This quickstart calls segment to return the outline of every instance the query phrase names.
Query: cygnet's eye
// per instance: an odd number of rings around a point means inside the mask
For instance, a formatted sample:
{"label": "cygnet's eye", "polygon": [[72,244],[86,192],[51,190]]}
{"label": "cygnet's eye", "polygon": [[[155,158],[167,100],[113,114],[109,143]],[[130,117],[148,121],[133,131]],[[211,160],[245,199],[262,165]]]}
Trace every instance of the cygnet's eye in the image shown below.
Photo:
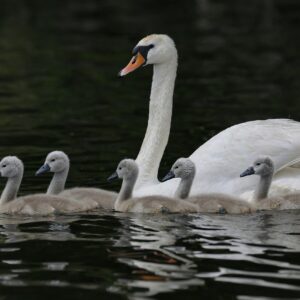
{"label": "cygnet's eye", "polygon": [[260,166],[262,164],[260,163],[256,163],[256,166]]}
{"label": "cygnet's eye", "polygon": [[175,165],[175,169],[178,169],[180,167],[176,166]]}
{"label": "cygnet's eye", "polygon": [[54,159],[49,160],[52,162],[53,162],[56,160]]}
{"label": "cygnet's eye", "polygon": [[122,167],[119,167],[118,170],[122,170]]}
{"label": "cygnet's eye", "polygon": [[1,166],[4,168],[7,166],[5,165]]}

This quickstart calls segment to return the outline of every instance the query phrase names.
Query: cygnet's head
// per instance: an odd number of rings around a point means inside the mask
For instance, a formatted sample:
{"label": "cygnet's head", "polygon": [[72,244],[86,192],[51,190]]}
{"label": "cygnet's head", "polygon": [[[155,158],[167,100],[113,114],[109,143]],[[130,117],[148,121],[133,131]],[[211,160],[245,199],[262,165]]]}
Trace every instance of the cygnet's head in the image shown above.
{"label": "cygnet's head", "polygon": [[167,175],[162,179],[162,181],[166,181],[173,178],[179,178],[184,179],[193,178],[195,174],[195,164],[188,158],[179,158],[173,165],[171,169]]}
{"label": "cygnet's head", "polygon": [[23,175],[24,167],[23,163],[22,162],[18,157],[14,156],[7,156],[3,158],[0,163],[0,173],[2,177],[5,177],[10,178],[18,176]]}
{"label": "cygnet's head", "polygon": [[138,171],[139,172],[137,163],[132,159],[123,159],[118,165],[117,170],[106,180],[111,181],[119,178],[120,179],[128,180],[132,179],[136,179],[138,175]]}
{"label": "cygnet's head", "polygon": [[70,164],[68,156],[63,152],[61,151],[53,151],[48,154],[45,161],[44,165],[40,167],[36,173],[36,175],[40,175],[47,172],[60,173],[69,170],[69,166]]}
{"label": "cygnet's head", "polygon": [[240,173],[240,177],[243,177],[255,174],[263,177],[266,176],[272,175],[274,171],[274,164],[271,158],[267,156],[262,156],[255,160],[252,166],[251,166],[247,169],[241,174]]}
{"label": "cygnet's head", "polygon": [[177,61],[177,51],[174,42],[168,35],[162,34],[152,34],[147,36],[138,42],[138,43],[134,48],[132,53],[133,57],[127,66],[119,72],[119,76],[122,77],[135,70],[142,66],[153,64],[161,64],[167,62],[172,59]]}

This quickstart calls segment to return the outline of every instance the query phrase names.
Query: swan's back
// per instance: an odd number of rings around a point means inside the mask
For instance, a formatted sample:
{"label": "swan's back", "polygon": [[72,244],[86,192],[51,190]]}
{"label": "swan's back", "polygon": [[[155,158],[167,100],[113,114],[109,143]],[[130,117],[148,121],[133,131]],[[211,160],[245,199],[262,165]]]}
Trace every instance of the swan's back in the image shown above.
{"label": "swan's back", "polygon": [[136,198],[132,198],[128,200],[122,201],[115,209],[118,211],[126,212],[143,213],[165,213],[163,212],[170,213],[194,213],[198,212],[197,206],[192,203],[178,199],[159,196],[146,196],[148,197]]}
{"label": "swan's back", "polygon": [[202,194],[198,196],[189,197],[186,201],[188,201],[198,206],[199,212],[212,213],[219,213],[240,214],[249,213],[254,210],[252,206],[246,202],[239,198],[233,197],[223,194],[219,194]]}
{"label": "swan's back", "polygon": [[[257,185],[258,179],[253,177],[242,180],[237,176],[243,168],[251,163],[261,154],[265,154],[271,157],[275,165],[275,174],[272,189],[277,190],[286,183],[285,179],[288,174],[281,175],[281,171],[277,176],[276,172],[284,166],[297,161],[300,157],[300,123],[286,119],[270,119],[272,120],[253,121],[240,124],[230,127],[216,135],[194,152],[190,157],[197,167],[195,182],[201,182],[201,185],[194,185],[191,192],[193,195],[201,193],[219,192],[233,195],[241,195],[253,189]],[[290,182],[287,185],[287,191],[292,184]],[[295,169],[300,175],[300,167]],[[278,178],[282,178],[282,182],[277,183]],[[294,184],[300,189],[298,182]]]}
{"label": "swan's back", "polygon": [[20,197],[16,199],[3,205],[0,209],[0,213],[16,215],[27,215],[32,216],[36,215],[40,216],[44,216],[62,213],[75,213],[88,211],[97,208],[96,205],[91,205],[90,203],[86,203],[77,201],[73,201],[62,197],[51,195],[39,194]]}
{"label": "swan's back", "polygon": [[87,203],[92,202],[96,203],[97,207],[97,208],[108,209],[106,210],[111,210],[114,208],[114,204],[117,197],[117,193],[100,189],[96,188],[85,188],[75,187],[77,188],[67,189],[60,193],[59,196]]}

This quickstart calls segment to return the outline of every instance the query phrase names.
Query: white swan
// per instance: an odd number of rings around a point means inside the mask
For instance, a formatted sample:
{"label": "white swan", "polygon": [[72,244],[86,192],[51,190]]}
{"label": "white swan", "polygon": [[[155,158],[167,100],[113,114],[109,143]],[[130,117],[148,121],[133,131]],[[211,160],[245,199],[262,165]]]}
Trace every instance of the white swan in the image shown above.
{"label": "white swan", "polygon": [[15,156],[7,156],[2,159],[0,163],[0,172],[1,176],[7,178],[7,182],[0,198],[0,213],[7,214],[12,214],[36,216],[36,215],[43,216],[52,215],[56,213],[70,213],[87,211],[93,208],[86,204],[72,201],[61,197],[42,194],[29,195],[27,196],[16,198],[22,180],[24,169],[22,161]]}
{"label": "white swan", "polygon": [[229,196],[231,195],[213,193],[209,194],[200,194],[196,196],[189,197],[189,195],[193,182],[196,170],[195,164],[188,158],[179,158],[173,165],[171,169],[167,175],[161,181],[166,181],[176,177],[181,179],[178,187],[175,193],[175,197],[179,199],[184,199],[181,201],[187,201],[194,204],[198,206],[198,211],[208,213],[223,213],[238,214],[249,213],[255,211],[255,208],[245,201],[237,197]]}
{"label": "white swan", "polygon": [[266,156],[262,156],[254,161],[253,165],[244,171],[239,177],[243,177],[255,174],[259,176],[259,183],[256,188],[254,194],[254,198],[251,204],[254,207],[259,210],[267,210],[274,209],[278,210],[293,209],[300,209],[300,193],[295,193],[278,196],[272,197],[268,197],[269,190],[271,185],[274,172],[274,164],[271,158]]}
{"label": "white swan", "polygon": [[[239,196],[249,199],[258,179],[250,178],[241,181],[238,175],[243,168],[251,163],[262,153],[271,157],[275,165],[275,174],[271,192],[276,194],[289,192],[293,190],[300,190],[300,122],[284,119],[267,120],[248,122],[233,126],[216,135],[196,150],[189,158],[197,165],[197,172],[191,194],[195,195],[201,193],[221,192],[232,195]],[[162,183],[158,182],[157,175],[160,162],[168,141],[172,114],[173,93],[177,67],[177,51],[172,39],[166,35],[158,34],[153,34],[142,39],[136,46],[133,51],[134,56],[127,66],[118,75],[124,76],[141,66],[153,64],[153,76],[150,100],[148,125],[142,146],[136,160],[140,169],[140,175],[134,192],[134,196],[161,194],[170,196],[174,194],[179,181],[175,179]]]}
{"label": "white swan", "polygon": [[159,196],[149,196],[136,198],[132,198],[132,192],[137,179],[139,171],[137,163],[131,159],[123,159],[119,164],[115,173],[114,173],[107,179],[110,181],[119,178],[123,179],[122,186],[117,198],[116,202],[114,207],[116,211],[124,212],[147,213],[162,213],[166,212],[175,213],[193,213],[198,211],[197,206],[191,203],[177,199]]}
{"label": "white swan", "polygon": [[40,175],[47,172],[51,172],[54,173],[46,194],[53,195],[58,195],[62,197],[74,200],[77,200],[81,202],[90,203],[91,207],[94,203],[95,208],[99,208],[111,210],[114,208],[114,202],[117,196],[117,193],[96,188],[78,187],[73,188],[69,189],[65,189],[65,185],[67,178],[70,164],[68,156],[64,152],[60,151],[51,151],[47,156],[43,166],[42,165],[36,173],[36,175]]}

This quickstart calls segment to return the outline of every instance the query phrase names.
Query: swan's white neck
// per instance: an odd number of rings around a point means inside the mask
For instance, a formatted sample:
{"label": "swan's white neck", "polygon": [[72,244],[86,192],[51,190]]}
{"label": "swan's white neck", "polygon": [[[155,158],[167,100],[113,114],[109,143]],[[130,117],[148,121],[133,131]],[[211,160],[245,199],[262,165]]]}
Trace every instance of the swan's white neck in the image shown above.
{"label": "swan's white neck", "polygon": [[54,173],[53,177],[47,190],[47,194],[51,195],[55,195],[60,193],[64,190],[66,181],[68,174],[68,168],[67,168],[61,172],[58,172]]}
{"label": "swan's white neck", "polygon": [[0,204],[1,205],[2,205],[10,201],[15,199],[17,196],[22,179],[23,175],[23,172],[16,176],[8,178],[7,182],[3,191],[1,195]]}
{"label": "swan's white neck", "polygon": [[139,153],[136,160],[139,166],[139,177],[136,186],[138,188],[147,183],[157,182],[157,177],[159,165],[169,138],[172,114],[173,98],[174,86],[176,77],[177,63],[177,52],[168,62],[160,64],[154,65],[153,70],[153,76],[150,99],[148,124],[146,133]]}

